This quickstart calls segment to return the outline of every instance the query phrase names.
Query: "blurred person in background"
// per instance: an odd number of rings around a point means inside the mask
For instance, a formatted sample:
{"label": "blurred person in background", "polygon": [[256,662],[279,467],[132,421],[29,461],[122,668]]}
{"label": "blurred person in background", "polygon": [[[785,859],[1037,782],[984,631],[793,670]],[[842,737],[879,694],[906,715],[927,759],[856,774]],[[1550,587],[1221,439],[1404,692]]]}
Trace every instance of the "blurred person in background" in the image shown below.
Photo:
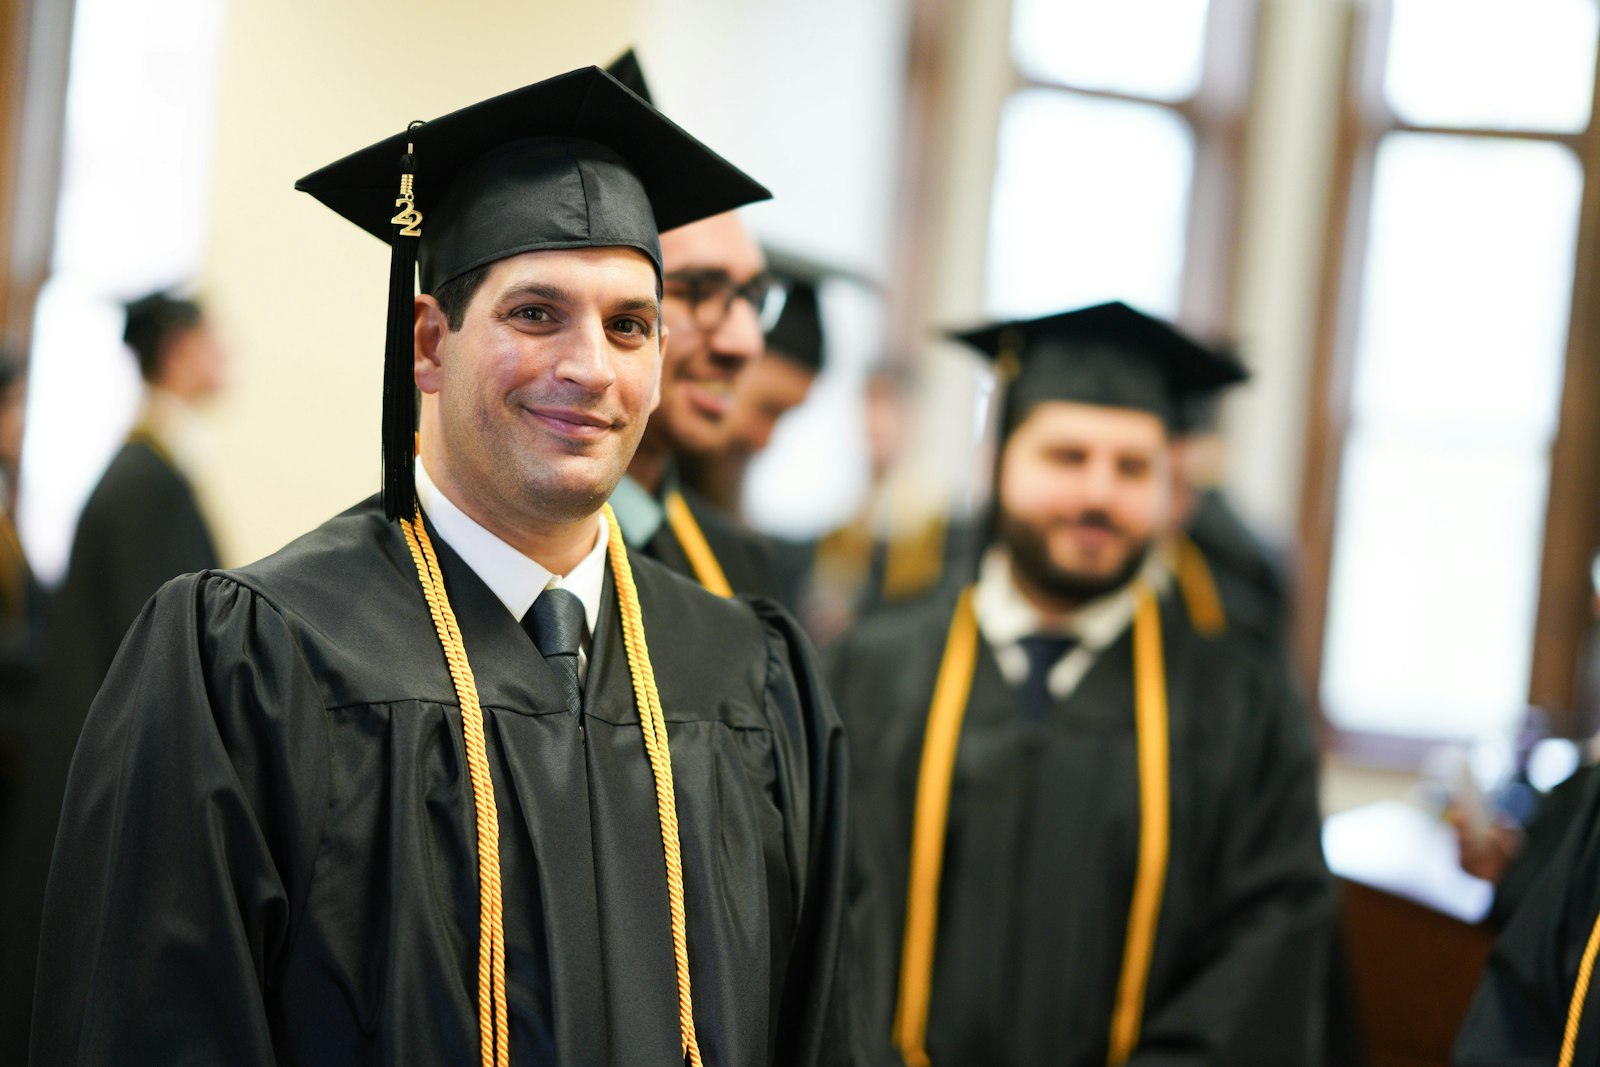
{"label": "blurred person in background", "polygon": [[909,1064],[1088,1067],[1111,1063],[1270,1065],[1319,1063],[1333,896],[1320,848],[1316,750],[1308,719],[1277,666],[1241,635],[1201,636],[1187,620],[1152,549],[1171,521],[1173,444],[1182,398],[1224,383],[1232,369],[1204,348],[1123,305],[1113,304],[961,334],[1011,378],[1003,399],[993,535],[975,586],[865,618],[831,650],[830,678],[851,743],[869,1020]]}
{"label": "blurred person in background", "polygon": [[[27,817],[26,790],[33,729],[33,694],[39,668],[42,592],[33,578],[16,532],[14,514],[26,402],[26,369],[19,356],[0,348],[0,1063],[26,1063],[26,1036],[31,999],[33,940],[36,936],[38,891],[27,892],[32,881],[43,879],[43,860],[27,864],[18,841],[36,827]],[[48,840],[33,852],[48,851]]]}
{"label": "blurred person in background", "polygon": [[27,392],[26,369],[19,355],[0,347],[0,710],[17,706],[21,689],[36,671],[44,594],[32,574],[18,535],[15,519]]}
{"label": "blurred person in background", "polygon": [[226,357],[218,337],[197,302],[156,292],[127,304],[124,340],[136,359],[147,392],[135,426],[90,495],[78,520],[65,579],[58,595],[51,644],[71,645],[77,689],[70,706],[86,711],[131,623],[149,598],[170,578],[221,565],[212,534],[197,497],[193,480],[203,446],[199,412],[224,387]]}
{"label": "blurred person in background", "polygon": [[955,514],[947,491],[927,477],[923,467],[907,460],[918,387],[913,373],[900,364],[885,364],[872,371],[865,382],[864,412],[870,481],[866,499],[852,521],[815,539],[781,544],[780,555],[789,595],[804,626],[820,645],[834,640],[858,620],[882,607],[961,587],[971,578],[971,561],[976,555],[976,524],[968,517]]}
{"label": "blurred person in background", "polygon": [[[866,386],[866,414],[871,488],[868,502],[856,520],[819,538],[772,540],[784,600],[819,643],[838,635],[863,609],[925,593],[944,573],[948,523],[941,494],[890,480],[906,434],[910,388],[905,374],[884,368],[870,374]],[[821,290],[832,280],[872,288],[873,282],[855,273],[780,250],[766,249],[769,267],[788,289],[780,317],[766,336],[765,353],[738,378],[725,446],[707,455],[683,457],[680,465],[687,481],[728,512],[738,517],[751,460],[768,446],[780,420],[806,400],[826,364],[829,341]]]}
{"label": "blurred person in background", "polygon": [[[764,255],[736,213],[728,212],[662,233],[663,309],[667,329],[660,387],[661,397],[627,472],[611,501],[627,543],[720,595],[747,594],[779,599],[782,592],[770,542],[683,482],[679,466],[682,457],[709,455],[727,447],[735,387],[764,349],[763,331],[772,326],[783,303],[782,283],[766,270]],[[635,54],[631,49],[606,69],[648,103],[652,97]]]}
{"label": "blurred person in background", "polygon": [[[1468,873],[1495,884],[1495,895],[1485,923],[1502,931],[1520,909],[1535,882],[1557,854],[1571,826],[1581,818],[1590,779],[1600,773],[1600,766],[1593,763],[1599,741],[1596,728],[1600,723],[1600,552],[1591,562],[1591,618],[1588,635],[1580,654],[1575,691],[1575,723],[1580,734],[1590,740],[1580,748],[1579,765],[1567,779],[1547,788],[1528,788],[1526,804],[1531,805],[1531,812],[1518,812],[1521,818],[1512,818],[1497,804],[1488,803],[1480,796],[1475,803],[1453,802],[1446,813],[1457,836],[1460,866]],[[1543,737],[1548,734],[1548,716],[1540,709],[1529,709],[1538,712]],[[1528,752],[1518,752],[1524,781],[1527,777]],[[1555,740],[1545,744],[1565,744]]]}
{"label": "blurred person in background", "polygon": [[1214,356],[1232,369],[1226,382],[1188,398],[1183,406],[1179,435],[1174,452],[1177,479],[1174,502],[1174,534],[1168,549],[1172,569],[1195,624],[1211,630],[1237,628],[1288,661],[1288,587],[1282,563],[1235,510],[1221,485],[1225,455],[1218,417],[1222,397],[1233,387],[1248,381],[1249,372],[1231,351],[1213,347]]}
{"label": "blurred person in background", "polygon": [[22,702],[28,721],[16,732],[25,764],[17,778],[12,829],[0,843],[0,886],[9,904],[5,929],[0,934],[0,1062],[23,1062],[31,1003],[42,900],[59,813],[74,749],[86,716],[124,636],[147,601],[170,578],[219,566],[215,545],[190,480],[199,446],[198,412],[223,386],[225,355],[198,302],[157,292],[127,304],[124,337],[148,389],[135,426],[92,492],[79,519],[64,582],[49,603],[38,679]]}
{"label": "blurred person in background", "polygon": [[7,843],[14,828],[17,792],[24,764],[24,740],[27,730],[26,703],[38,672],[44,604],[44,591],[35,580],[16,531],[15,510],[26,404],[26,370],[21,358],[5,348],[0,348],[0,859],[7,855]]}
{"label": "blurred person in background", "polygon": [[1537,842],[1537,860],[1508,915],[1456,1042],[1451,1062],[1457,1067],[1520,1067],[1534,1064],[1567,1067],[1600,1063],[1600,981],[1594,981],[1593,970],[1600,947],[1600,774],[1583,770],[1550,795],[1559,804],[1560,822],[1549,821]]}
{"label": "blurred person in background", "polygon": [[764,354],[738,376],[727,421],[725,445],[708,453],[684,455],[681,465],[685,481],[730,515],[742,518],[743,489],[752,459],[767,448],[781,418],[805,402],[824,367],[826,355],[819,288],[827,277],[840,273],[800,257],[769,248],[763,250],[770,272],[784,284],[786,294],[780,315],[765,335]]}

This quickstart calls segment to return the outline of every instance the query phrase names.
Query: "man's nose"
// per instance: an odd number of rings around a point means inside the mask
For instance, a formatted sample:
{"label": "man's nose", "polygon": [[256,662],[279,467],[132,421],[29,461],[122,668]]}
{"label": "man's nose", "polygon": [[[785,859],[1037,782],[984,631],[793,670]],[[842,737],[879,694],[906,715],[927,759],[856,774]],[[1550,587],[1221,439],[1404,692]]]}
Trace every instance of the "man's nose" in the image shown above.
{"label": "man's nose", "polygon": [[615,373],[609,355],[609,348],[603,323],[594,322],[570,332],[567,344],[562,346],[556,367],[556,373],[559,378],[573,382],[592,392],[602,392],[615,381]]}

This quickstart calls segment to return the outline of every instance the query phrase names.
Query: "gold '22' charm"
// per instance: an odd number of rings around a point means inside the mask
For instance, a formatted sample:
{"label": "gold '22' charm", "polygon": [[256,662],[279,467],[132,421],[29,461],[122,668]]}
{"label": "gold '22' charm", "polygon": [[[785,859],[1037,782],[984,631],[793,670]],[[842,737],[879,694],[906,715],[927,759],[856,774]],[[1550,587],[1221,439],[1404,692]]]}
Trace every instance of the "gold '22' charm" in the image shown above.
{"label": "gold '22' charm", "polygon": [[399,197],[395,200],[394,205],[402,209],[391,218],[391,223],[402,227],[400,234],[405,236],[420,237],[420,225],[423,220],[422,213],[415,207],[413,187],[414,177],[410,174],[404,174],[401,178]]}

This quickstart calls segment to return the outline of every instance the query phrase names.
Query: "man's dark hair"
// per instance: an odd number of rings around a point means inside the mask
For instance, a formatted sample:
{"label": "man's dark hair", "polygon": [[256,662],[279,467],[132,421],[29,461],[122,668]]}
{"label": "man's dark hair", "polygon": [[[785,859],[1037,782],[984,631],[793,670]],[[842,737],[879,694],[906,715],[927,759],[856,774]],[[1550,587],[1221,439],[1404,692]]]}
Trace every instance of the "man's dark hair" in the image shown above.
{"label": "man's dark hair", "polygon": [[123,339],[134,351],[143,381],[153,384],[160,375],[162,355],[172,337],[197,325],[202,317],[202,310],[196,301],[171,298],[162,292],[155,292],[125,305],[126,321]]}
{"label": "man's dark hair", "polygon": [[474,268],[439,285],[432,294],[444,312],[450,332],[458,332],[464,322],[465,313],[473,297],[486,278],[493,263]]}

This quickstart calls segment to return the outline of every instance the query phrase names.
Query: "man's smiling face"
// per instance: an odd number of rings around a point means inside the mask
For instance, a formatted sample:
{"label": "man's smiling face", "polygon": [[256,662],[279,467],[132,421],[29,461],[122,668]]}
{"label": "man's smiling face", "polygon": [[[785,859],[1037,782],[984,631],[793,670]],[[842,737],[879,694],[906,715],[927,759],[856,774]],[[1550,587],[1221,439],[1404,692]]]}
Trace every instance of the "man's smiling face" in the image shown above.
{"label": "man's smiling face", "polygon": [[444,311],[429,296],[417,299],[416,381],[424,396],[424,438],[437,434],[438,448],[425,447],[432,473],[465,495],[464,509],[492,525],[576,520],[599,509],[626,470],[659,397],[661,325],[656,273],[647,256],[626,247],[528,252],[495,262],[468,304],[459,329],[449,330]]}

